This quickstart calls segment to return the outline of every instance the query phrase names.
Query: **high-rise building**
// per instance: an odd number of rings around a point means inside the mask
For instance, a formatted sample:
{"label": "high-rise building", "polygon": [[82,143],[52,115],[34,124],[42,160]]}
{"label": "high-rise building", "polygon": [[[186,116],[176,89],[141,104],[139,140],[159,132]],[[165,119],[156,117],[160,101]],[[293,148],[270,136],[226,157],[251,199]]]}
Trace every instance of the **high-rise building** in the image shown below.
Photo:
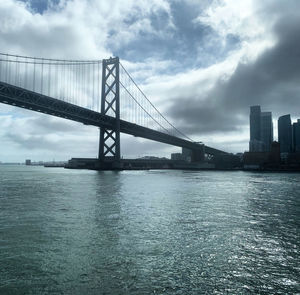
{"label": "high-rise building", "polygon": [[270,112],[263,112],[261,113],[260,124],[260,139],[262,143],[262,150],[265,151],[270,151],[271,149],[271,145],[273,141],[273,130],[272,113]]}
{"label": "high-rise building", "polygon": [[286,115],[279,117],[278,122],[278,139],[280,146],[280,152],[283,153],[290,153],[292,150],[292,129],[291,118],[289,114],[287,115]]}
{"label": "high-rise building", "polygon": [[273,140],[273,133],[272,112],[261,112],[260,106],[250,106],[250,133],[249,152],[259,152],[270,151],[271,147],[271,144]]}
{"label": "high-rise building", "polygon": [[293,124],[293,150],[296,152],[300,152],[300,119],[298,119],[296,123]]}
{"label": "high-rise building", "polygon": [[261,150],[260,133],[260,124],[261,110],[260,106],[251,106],[250,109],[250,134],[249,151],[252,152],[260,151]]}
{"label": "high-rise building", "polygon": [[260,106],[251,106],[250,109],[250,140],[260,140],[260,124],[261,110]]}

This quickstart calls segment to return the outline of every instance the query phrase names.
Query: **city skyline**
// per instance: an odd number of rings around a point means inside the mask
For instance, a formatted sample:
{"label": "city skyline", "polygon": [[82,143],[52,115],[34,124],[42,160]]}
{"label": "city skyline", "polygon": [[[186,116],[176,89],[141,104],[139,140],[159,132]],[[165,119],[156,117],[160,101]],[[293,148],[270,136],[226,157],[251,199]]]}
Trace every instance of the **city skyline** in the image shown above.
{"label": "city skyline", "polygon": [[[291,119],[291,115],[289,114],[280,115],[277,119],[272,119],[272,111],[264,112],[261,111],[261,106],[257,105],[258,106],[250,106],[250,111],[249,122],[250,128],[249,151],[252,152],[270,152],[272,142],[277,141],[280,143],[280,149],[281,153],[285,153],[298,152],[300,148],[300,118],[293,122]],[[274,135],[274,124],[276,121],[277,131]]]}
{"label": "city skyline", "polygon": [[[165,115],[181,130],[196,140],[232,152],[242,152],[248,149],[249,134],[248,111],[250,105],[260,105],[267,110],[272,110],[274,118],[286,113],[291,113],[293,123],[297,120],[299,63],[296,52],[292,50],[299,42],[299,22],[296,12],[300,5],[298,1],[290,1],[288,6],[285,1],[272,2],[246,1],[238,4],[234,1],[205,1],[200,4],[193,1],[156,1],[149,3],[143,1],[129,2],[126,7],[117,1],[111,11],[109,2],[63,1],[21,1],[8,0],[0,4],[0,13],[3,24],[0,37],[3,52],[60,58],[106,58],[113,55],[118,55],[141,85],[144,91]],[[1,144],[0,161],[22,161],[26,158],[64,160],[76,156],[97,156],[98,129],[6,106],[0,106],[0,138]],[[141,151],[146,154],[165,156],[178,150],[171,147],[141,140],[138,145],[131,144],[138,139],[126,137],[121,151],[123,155],[141,155]],[[275,140],[277,133],[277,124],[274,125]],[[90,15],[89,20],[84,15]]]}

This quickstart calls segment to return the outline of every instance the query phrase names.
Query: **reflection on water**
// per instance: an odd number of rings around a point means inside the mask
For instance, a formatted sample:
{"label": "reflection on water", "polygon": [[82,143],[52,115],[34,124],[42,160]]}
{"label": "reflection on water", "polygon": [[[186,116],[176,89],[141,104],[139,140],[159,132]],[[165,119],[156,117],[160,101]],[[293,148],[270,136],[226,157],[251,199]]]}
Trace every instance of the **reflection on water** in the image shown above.
{"label": "reflection on water", "polygon": [[73,171],[53,168],[47,169],[39,167],[0,167],[0,294],[38,294],[42,293],[65,294],[166,294],[295,294],[300,292],[299,285],[299,226],[300,206],[299,202],[300,174],[269,174],[234,172],[139,171],[115,172]]}

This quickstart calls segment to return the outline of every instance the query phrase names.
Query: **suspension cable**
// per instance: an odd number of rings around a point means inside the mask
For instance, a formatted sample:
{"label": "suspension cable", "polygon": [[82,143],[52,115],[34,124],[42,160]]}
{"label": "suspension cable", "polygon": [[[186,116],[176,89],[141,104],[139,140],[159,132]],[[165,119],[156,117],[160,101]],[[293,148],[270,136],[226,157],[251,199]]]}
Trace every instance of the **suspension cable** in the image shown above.
{"label": "suspension cable", "polygon": [[53,59],[49,58],[35,57],[19,55],[15,55],[11,54],[3,53],[0,52],[0,55],[3,56],[9,57],[22,58],[36,60],[53,61],[62,62],[87,63],[98,63],[103,61],[101,60],[80,60],[62,59]]}
{"label": "suspension cable", "polygon": [[[164,120],[175,130],[180,134],[189,140],[193,142],[193,140],[179,130],[171,123],[167,120],[165,116],[160,113],[160,112],[152,103],[147,97],[144,93],[136,83],[128,72],[120,62],[120,64],[122,68],[128,76],[130,79],[138,89],[144,97],[151,105]],[[164,127],[163,128],[166,130]]]}

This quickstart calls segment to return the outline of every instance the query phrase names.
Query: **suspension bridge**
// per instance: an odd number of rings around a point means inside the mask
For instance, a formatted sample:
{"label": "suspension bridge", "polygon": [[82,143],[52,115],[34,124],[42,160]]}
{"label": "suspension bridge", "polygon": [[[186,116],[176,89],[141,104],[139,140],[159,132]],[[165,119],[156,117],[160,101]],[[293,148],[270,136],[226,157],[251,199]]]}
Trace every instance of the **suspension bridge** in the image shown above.
{"label": "suspension bridge", "polygon": [[98,163],[113,163],[114,167],[118,167],[121,159],[120,138],[120,133],[123,133],[191,150],[191,161],[195,162],[203,160],[204,154],[212,156],[225,153],[223,151],[197,143],[175,127],[151,102],[131,76],[120,61],[118,57],[100,60],[69,60],[32,57],[0,53],[0,102],[38,112],[79,122],[88,125],[92,125],[100,128],[99,152]]}

